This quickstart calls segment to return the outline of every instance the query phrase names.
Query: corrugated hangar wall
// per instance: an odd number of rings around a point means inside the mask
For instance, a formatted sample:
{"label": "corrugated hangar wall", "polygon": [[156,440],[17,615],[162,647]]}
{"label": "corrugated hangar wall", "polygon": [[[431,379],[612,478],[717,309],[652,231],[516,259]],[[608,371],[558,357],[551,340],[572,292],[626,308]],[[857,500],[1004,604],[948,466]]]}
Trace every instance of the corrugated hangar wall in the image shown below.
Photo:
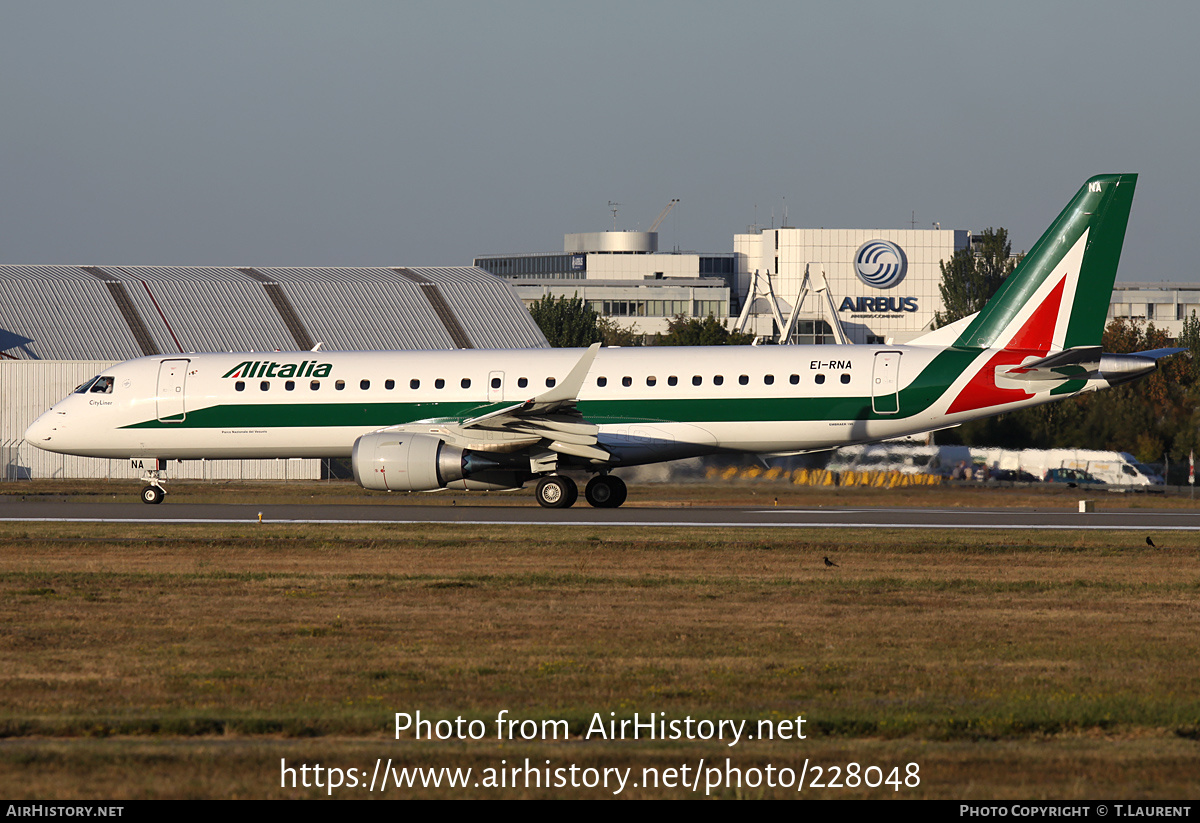
{"label": "corrugated hangar wall", "polygon": [[[44,478],[137,478],[142,474],[127,461],[71,457],[44,452],[24,442],[24,431],[40,413],[84,381],[117,362],[147,355],[210,351],[305,351],[320,342],[323,350],[430,350],[464,348],[545,348],[549,344],[509,285],[479,268],[259,268],[63,266],[0,266],[0,453],[4,479]],[[321,477],[321,461],[315,460],[181,461],[169,464],[167,477],[195,479],[296,479]]]}

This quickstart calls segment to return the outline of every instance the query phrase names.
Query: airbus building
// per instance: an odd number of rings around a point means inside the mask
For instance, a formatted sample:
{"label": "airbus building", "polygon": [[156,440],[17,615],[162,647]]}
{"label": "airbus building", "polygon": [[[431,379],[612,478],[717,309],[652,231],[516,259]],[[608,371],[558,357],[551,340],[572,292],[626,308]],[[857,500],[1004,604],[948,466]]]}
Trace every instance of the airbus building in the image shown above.
{"label": "airbus building", "polygon": [[[740,316],[754,324],[746,329],[759,336],[793,342],[903,343],[932,329],[935,312],[940,310],[941,261],[948,261],[956,251],[970,247],[971,235],[969,231],[930,229],[891,230],[778,228],[735,235],[734,244],[738,267],[738,290],[754,303]],[[808,340],[802,331],[812,325],[814,337],[835,339]],[[785,328],[779,331],[781,317]]]}
{"label": "airbus building", "polygon": [[565,235],[563,252],[480,256],[473,264],[509,281],[527,305],[546,297],[581,297],[598,313],[644,334],[666,332],[669,319],[681,315],[688,318],[714,317],[729,326],[772,342],[815,343],[902,343],[929,330],[940,307],[940,261],[969,246],[972,234],[964,230],[848,230],[773,228],[754,229],[734,236],[733,253],[659,252],[656,232],[615,231]]}

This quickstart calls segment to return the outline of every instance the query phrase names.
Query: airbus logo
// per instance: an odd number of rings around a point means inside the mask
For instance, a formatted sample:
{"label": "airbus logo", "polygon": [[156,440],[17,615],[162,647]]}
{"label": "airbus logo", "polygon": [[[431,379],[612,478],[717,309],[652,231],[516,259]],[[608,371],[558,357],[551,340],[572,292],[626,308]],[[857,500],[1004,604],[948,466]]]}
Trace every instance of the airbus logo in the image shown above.
{"label": "airbus logo", "polygon": [[866,242],[855,253],[855,273],[865,285],[878,289],[890,289],[899,284],[904,278],[907,272],[907,259],[903,250],[896,244],[889,241],[877,239]]}

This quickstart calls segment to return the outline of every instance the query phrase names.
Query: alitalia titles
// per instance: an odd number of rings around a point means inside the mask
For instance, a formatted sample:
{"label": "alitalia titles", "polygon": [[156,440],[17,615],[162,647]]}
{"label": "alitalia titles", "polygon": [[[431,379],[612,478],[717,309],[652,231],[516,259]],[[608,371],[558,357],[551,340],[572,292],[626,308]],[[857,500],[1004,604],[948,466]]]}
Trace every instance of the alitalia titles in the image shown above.
{"label": "alitalia titles", "polygon": [[273,361],[243,361],[223,375],[223,378],[292,377],[328,377],[332,369],[332,364],[305,360],[298,364],[292,363],[280,363]]}

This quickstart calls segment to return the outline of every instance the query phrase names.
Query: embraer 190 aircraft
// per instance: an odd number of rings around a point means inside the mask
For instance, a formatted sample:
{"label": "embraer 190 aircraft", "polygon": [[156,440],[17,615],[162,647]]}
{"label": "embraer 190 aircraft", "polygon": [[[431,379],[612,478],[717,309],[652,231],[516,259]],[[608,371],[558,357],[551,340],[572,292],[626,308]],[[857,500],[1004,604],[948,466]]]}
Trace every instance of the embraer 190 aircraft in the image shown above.
{"label": "embraer 190 aircraft", "polygon": [[398,491],[517,489],[536,479],[536,499],[544,507],[569,507],[578,498],[577,486],[564,470],[595,474],[585,488],[586,500],[595,507],[620,507],[627,489],[612,469],[723,452],[794,454],[920,433],[1113,386],[1153,372],[1157,360],[1180,349],[1121,355],[1102,354],[1100,343],[1136,183],[1136,174],[1113,174],[1088,180],[982,311],[904,345],[663,347],[599,349],[342,352],[210,353],[144,357],[120,364],[84,384],[37,419],[26,433],[27,440],[45,450],[83,456],[154,460],[141,495],[146,503],[162,502],[162,470],[167,459],[351,457],[355,479],[367,489]]}

